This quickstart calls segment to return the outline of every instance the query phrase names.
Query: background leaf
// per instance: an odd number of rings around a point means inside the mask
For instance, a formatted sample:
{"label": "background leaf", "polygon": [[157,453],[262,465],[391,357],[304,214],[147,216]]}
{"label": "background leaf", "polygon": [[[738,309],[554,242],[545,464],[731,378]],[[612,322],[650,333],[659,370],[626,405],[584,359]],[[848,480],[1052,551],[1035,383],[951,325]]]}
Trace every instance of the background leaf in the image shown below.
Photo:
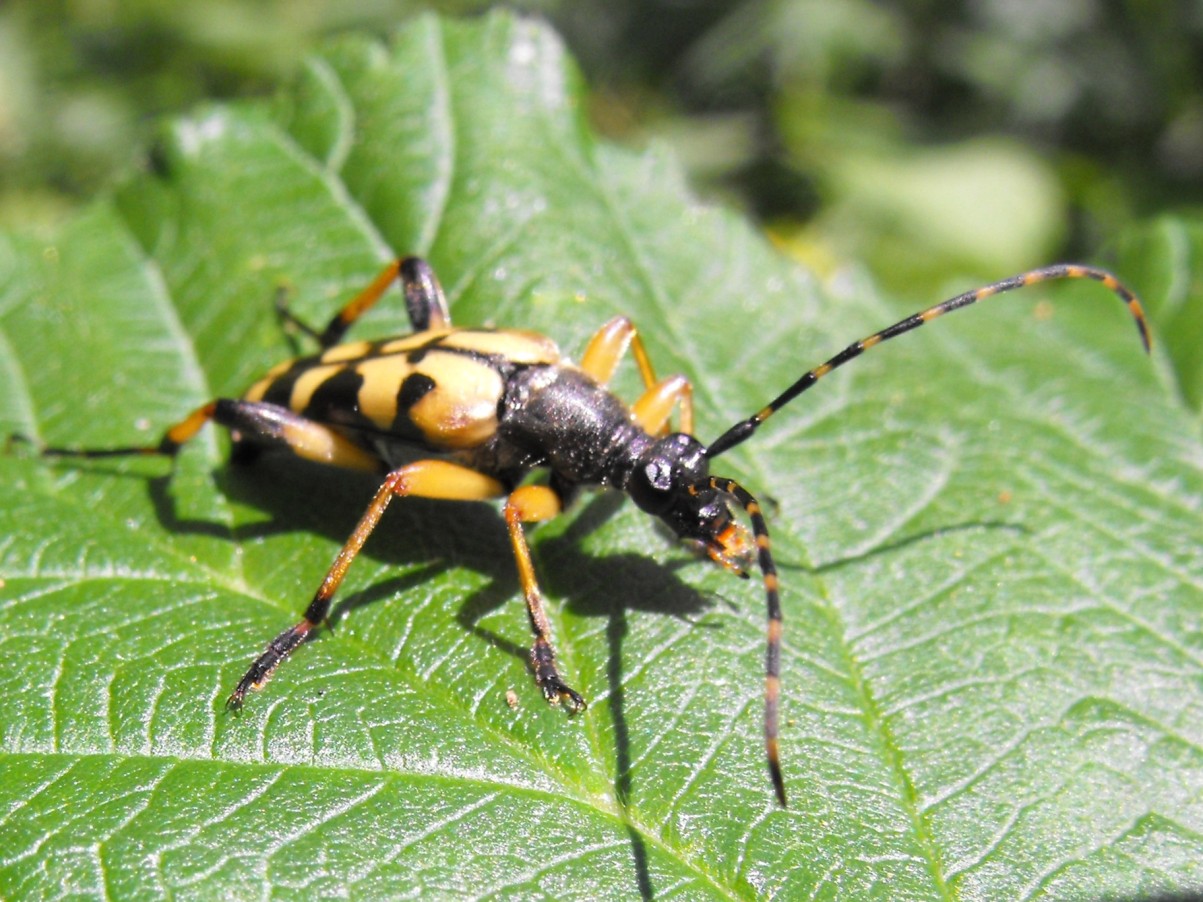
{"label": "background leaf", "polygon": [[[304,648],[236,718],[222,702],[260,645],[296,617],[372,491],[372,481],[272,459],[244,468],[223,463],[224,437],[206,434],[177,461],[46,463],[15,454],[0,459],[0,761],[0,895],[510,895],[558,897],[1082,898],[1200,887],[1202,585],[1200,431],[1164,373],[1144,359],[1120,305],[1095,286],[1068,286],[998,301],[858,360],[722,462],[722,469],[779,502],[771,523],[787,589],[783,750],[793,808],[777,810],[764,771],[760,734],[763,627],[759,591],[673,549],[647,519],[614,496],[588,497],[534,538],[565,672],[593,704],[573,720],[540,702],[524,663],[529,639],[503,526],[491,505],[398,504],[353,571],[335,629]],[[420,19],[387,46],[347,39],[310,63],[294,92],[273,107],[210,108],[166,127],[147,169],[47,241],[11,234],[0,245],[0,357],[5,425],[56,444],[107,445],[147,439],[207,397],[235,393],[290,350],[269,305],[281,279],[295,286],[294,310],[319,323],[397,251],[427,254],[443,277],[457,321],[543,329],[573,352],[614,312],[635,318],[660,369],[695,380],[700,437],[709,440],[809,365],[907,311],[881,299],[861,272],[840,272],[825,285],[784,262],[740,221],[691,201],[670,158],[597,144],[580,118],[581,88],[556,39],[540,26],[497,15],[471,25]],[[355,328],[361,336],[405,330],[395,303]]]}
{"label": "background leaf", "polygon": [[1203,333],[1203,305],[1197,301],[1203,293],[1203,222],[1198,215],[1185,214],[1165,215],[1146,225],[1129,230],[1120,242],[1119,254],[1125,271],[1140,279],[1150,297],[1150,312],[1159,322],[1164,338],[1164,346],[1180,393],[1186,404],[1197,412],[1203,411],[1203,347],[1198,339]]}

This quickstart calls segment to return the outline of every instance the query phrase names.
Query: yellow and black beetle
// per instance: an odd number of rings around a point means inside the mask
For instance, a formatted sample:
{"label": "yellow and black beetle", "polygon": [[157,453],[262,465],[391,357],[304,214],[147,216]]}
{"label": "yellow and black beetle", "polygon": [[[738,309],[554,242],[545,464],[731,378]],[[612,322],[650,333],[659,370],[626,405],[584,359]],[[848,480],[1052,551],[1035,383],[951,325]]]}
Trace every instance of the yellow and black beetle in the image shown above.
{"label": "yellow and black beetle", "polygon": [[[1139,300],[1109,272],[1081,265],[1058,265],[1034,270],[958,295],[854,343],[799,378],[778,397],[706,446],[692,435],[692,389],[682,376],[658,381],[635,327],[625,316],[608,321],[591,339],[577,365],[565,359],[550,338],[526,331],[453,327],[442,289],[427,262],[413,256],[391,264],[318,333],[298,321],[281,306],[282,316],[319,341],[321,352],[279,364],[238,399],[213,399],[167,430],[157,445],[100,449],[41,448],[43,455],[98,457],[144,454],[173,455],[211,419],[228,428],[241,455],[276,446],[318,463],[387,474],[299,622],[274,638],[229,696],[229,707],[240,708],[248,691],[262,687],[278,665],[328,618],[333,598],[348,569],[393,498],[407,495],[463,501],[505,497],[504,513],[534,634],[530,663],[544,696],[577,712],[586,701],[563,681],[556,667],[550,628],[522,525],[555,517],[580,486],[603,486],[625,491],[641,509],[660,518],[683,540],[742,577],[754,559],[763,577],[768,616],[764,726],[768,766],[778,801],[787,802],[778,751],[779,665],[782,623],[778,583],[766,524],[757,500],[735,480],[709,474],[711,460],[749,438],[765,420],[828,373],[880,343],[992,295],[1048,280],[1089,278],[1100,282],[1127,303],[1147,351],[1150,337]],[[344,332],[399,279],[414,332],[404,337],[339,344]],[[646,389],[629,407],[605,387],[629,349]],[[536,468],[550,471],[546,485],[523,482]],[[731,503],[746,514],[750,529],[732,516]],[[674,410],[679,410],[680,432],[667,429]]]}

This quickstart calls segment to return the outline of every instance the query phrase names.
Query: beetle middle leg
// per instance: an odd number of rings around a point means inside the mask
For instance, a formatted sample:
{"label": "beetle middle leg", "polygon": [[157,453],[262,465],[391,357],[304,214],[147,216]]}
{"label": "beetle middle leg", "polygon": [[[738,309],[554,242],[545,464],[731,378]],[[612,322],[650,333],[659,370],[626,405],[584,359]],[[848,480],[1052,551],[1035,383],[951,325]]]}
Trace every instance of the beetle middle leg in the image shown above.
{"label": "beetle middle leg", "polygon": [[551,643],[551,629],[525,537],[523,523],[544,521],[554,518],[562,511],[563,501],[551,487],[539,485],[521,486],[509,495],[505,507],[505,516],[531,624],[535,637],[531,651],[531,662],[537,684],[549,702],[559,701],[574,713],[585,708],[587,704],[584,698],[562,680],[555,664],[555,653]]}
{"label": "beetle middle leg", "polygon": [[260,689],[280,664],[319,626],[326,621],[336,592],[353,562],[394,497],[407,496],[463,501],[483,500],[503,495],[506,491],[500,482],[474,470],[443,460],[422,460],[389,472],[356,526],[337,555],[299,623],[279,634],[252,664],[227,701],[228,708],[239,709],[248,691]]}

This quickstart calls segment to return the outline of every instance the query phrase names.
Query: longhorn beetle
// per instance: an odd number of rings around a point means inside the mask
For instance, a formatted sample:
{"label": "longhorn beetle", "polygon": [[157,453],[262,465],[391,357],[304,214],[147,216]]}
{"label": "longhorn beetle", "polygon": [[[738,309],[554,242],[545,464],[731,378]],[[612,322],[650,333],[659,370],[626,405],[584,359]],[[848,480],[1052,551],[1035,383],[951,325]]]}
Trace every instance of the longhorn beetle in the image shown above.
{"label": "longhorn beetle", "polygon": [[[779,667],[782,626],[779,586],[766,523],[757,499],[735,480],[710,474],[710,461],[750,438],[766,420],[824,376],[882,342],[993,295],[1049,280],[1086,278],[1100,282],[1125,302],[1148,352],[1149,334],[1141,302],[1108,271],[1080,265],[1056,265],[1030,271],[953,297],[858,341],[804,374],[753,415],[736,423],[708,446],[693,435],[692,385],[681,375],[659,381],[633,323],[622,315],[609,321],[591,338],[578,364],[570,363],[549,338],[529,331],[453,327],[445,296],[429,264],[412,256],[391,263],[319,332],[305,325],[279,304],[281,316],[320,344],[319,353],[280,363],[238,398],[215,398],[166,430],[158,444],[100,449],[40,447],[41,455],[95,458],[143,454],[172,456],[210,420],[230,429],[236,453],[279,447],[311,462],[382,473],[383,481],[329,569],[299,623],[281,632],[251,665],[228,699],[228,708],[240,709],[248,692],[262,687],[278,666],[328,618],[335,592],[393,497],[410,496],[466,501],[505,497],[504,515],[534,636],[529,661],[544,697],[577,712],[587,704],[562,678],[556,666],[550,628],[523,527],[555,517],[581,486],[603,486],[625,491],[641,509],[662,519],[681,540],[743,578],[754,559],[761,573],[767,604],[764,735],[769,773],[779,804],[787,804],[778,744]],[[339,344],[346,330],[378,301],[393,281],[400,281],[413,333],[403,337]],[[627,350],[632,353],[645,389],[630,407],[606,388]],[[541,467],[551,473],[545,484],[523,483],[525,476]],[[731,505],[743,511],[751,529],[732,516]],[[674,409],[679,411],[680,431],[668,431]]]}

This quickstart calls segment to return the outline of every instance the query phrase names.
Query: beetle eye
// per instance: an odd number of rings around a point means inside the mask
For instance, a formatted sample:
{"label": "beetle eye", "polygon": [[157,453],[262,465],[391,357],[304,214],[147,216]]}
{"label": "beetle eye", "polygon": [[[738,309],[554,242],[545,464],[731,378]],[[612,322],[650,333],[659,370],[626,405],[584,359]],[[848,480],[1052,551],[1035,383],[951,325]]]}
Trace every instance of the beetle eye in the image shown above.
{"label": "beetle eye", "polygon": [[656,459],[646,465],[643,469],[645,479],[649,488],[656,492],[668,492],[672,487],[673,482],[672,473],[673,467],[668,461],[661,459]]}
{"label": "beetle eye", "polygon": [[673,496],[673,465],[663,458],[654,458],[634,469],[628,491],[635,503],[643,510],[654,515],[661,515],[669,506]]}

